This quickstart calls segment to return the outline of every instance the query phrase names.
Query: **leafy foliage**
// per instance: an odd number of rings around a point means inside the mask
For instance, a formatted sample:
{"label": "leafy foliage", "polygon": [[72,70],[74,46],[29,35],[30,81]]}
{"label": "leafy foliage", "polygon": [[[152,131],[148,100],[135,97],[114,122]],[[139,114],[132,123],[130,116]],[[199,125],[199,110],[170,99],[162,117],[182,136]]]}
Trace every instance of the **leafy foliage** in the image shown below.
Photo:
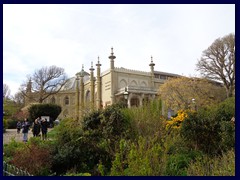
{"label": "leafy foliage", "polygon": [[11,163],[20,168],[22,168],[26,169],[29,173],[37,176],[42,175],[47,175],[51,173],[50,169],[51,165],[51,160],[50,149],[39,146],[36,144],[27,144],[27,145],[20,149],[16,151],[11,162]]}
{"label": "leafy foliage", "polygon": [[6,119],[4,117],[3,120],[3,132],[5,132],[8,126],[8,123]]}
{"label": "leafy foliage", "polygon": [[[58,128],[57,141],[59,146],[57,146],[56,151],[56,155],[54,156],[53,169],[58,174],[64,174],[69,170],[74,168],[76,173],[83,173],[88,172],[94,175],[99,175],[100,173],[104,173],[104,171],[109,171],[115,153],[115,149],[121,137],[126,137],[129,126],[128,121],[121,111],[121,107],[117,105],[113,105],[108,107],[102,111],[94,111],[84,117],[81,127],[78,121],[69,119],[66,119],[61,122]],[[100,163],[103,166],[99,166]],[[98,170],[102,169],[101,172]]]}
{"label": "leafy foliage", "polygon": [[228,104],[229,100],[225,101],[218,106],[214,108],[202,109],[197,112],[199,113],[190,113],[189,116],[185,120],[182,125],[181,131],[181,135],[195,148],[199,149],[206,153],[211,154],[218,154],[230,148],[234,147],[235,135],[235,125],[230,121],[234,114],[233,110],[229,111],[226,113],[225,109],[232,108],[234,109],[233,105],[234,101],[230,101]]}
{"label": "leafy foliage", "polygon": [[188,116],[188,112],[191,112],[191,110],[180,110],[176,113],[178,114],[174,117],[170,117],[172,118],[166,122],[166,128],[180,128],[182,123]]}
{"label": "leafy foliage", "polygon": [[8,163],[12,164],[18,168],[27,170],[30,174],[37,175],[48,175],[52,172],[50,170],[51,164],[52,154],[51,156],[53,146],[52,142],[48,141],[44,141],[44,143],[38,138],[30,138],[30,141],[27,143],[17,142],[13,139],[9,144],[5,144],[4,147],[4,158]]}
{"label": "leafy foliage", "polygon": [[187,174],[189,176],[235,176],[235,154],[234,150],[229,150],[221,156],[217,156],[213,158],[207,156],[203,156],[198,158],[194,161],[193,160],[189,166],[188,165]]}
{"label": "leafy foliage", "polygon": [[35,104],[31,105],[28,111],[29,111],[29,116],[30,120],[34,120],[38,117],[45,116],[51,116],[49,117],[53,120],[55,120],[61,112],[61,106],[54,104]]}
{"label": "leafy foliage", "polygon": [[[161,97],[164,102],[165,106],[174,110],[185,109],[197,109],[211,105],[217,104],[218,103],[225,99],[224,88],[215,82],[212,82],[206,79],[194,78],[182,77],[178,77],[180,78],[172,78],[168,80],[160,87],[159,92],[159,93]],[[192,99],[195,99],[194,103],[193,103]]]}
{"label": "leafy foliage", "polygon": [[[18,165],[25,168],[29,168],[27,161],[35,164],[31,172],[40,175],[48,175],[52,174],[70,176],[97,176],[101,175],[122,176],[156,176],[209,175],[233,175],[235,171],[234,162],[235,152],[232,150],[235,145],[235,124],[230,120],[235,114],[235,98],[230,98],[218,105],[205,108],[201,108],[197,111],[187,110],[181,111],[174,117],[170,121],[165,119],[162,115],[161,101],[155,101],[138,108],[125,109],[118,105],[112,105],[101,111],[93,111],[83,117],[81,121],[69,118],[62,120],[58,126],[56,126],[52,132],[51,140],[47,141],[41,141],[37,138],[31,138],[27,144],[12,141],[8,145],[4,145],[4,158],[11,162],[20,161]],[[178,128],[166,128],[168,122],[174,121]],[[29,160],[34,153],[38,153],[30,160]],[[23,153],[18,157],[16,154]],[[226,164],[221,166],[221,162]],[[211,170],[207,169],[211,166]]]}

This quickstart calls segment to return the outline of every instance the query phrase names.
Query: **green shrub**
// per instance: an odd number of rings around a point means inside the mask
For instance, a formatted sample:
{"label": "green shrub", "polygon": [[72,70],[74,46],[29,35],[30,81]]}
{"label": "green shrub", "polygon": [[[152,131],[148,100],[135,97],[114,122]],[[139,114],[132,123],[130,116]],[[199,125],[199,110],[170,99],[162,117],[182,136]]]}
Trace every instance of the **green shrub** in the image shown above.
{"label": "green shrub", "polygon": [[165,132],[165,128],[164,121],[161,117],[162,117],[162,109],[161,100],[155,100],[147,103],[140,107],[136,108],[124,109],[123,111],[124,115],[130,119],[131,129],[130,135],[131,139],[135,140],[137,136],[139,136],[148,137],[146,136],[152,137],[158,134],[160,138],[161,135],[162,137]]}
{"label": "green shrub", "polygon": [[8,127],[6,128],[11,129],[16,129],[17,125],[17,122],[19,121],[12,119],[8,119],[7,121]]}
{"label": "green shrub", "polygon": [[235,176],[235,151],[233,150],[229,150],[229,151],[225,153],[221,156],[212,157],[204,156],[200,158],[198,158],[189,165],[187,171],[187,175],[190,176]]}
{"label": "green shrub", "polygon": [[3,120],[3,132],[5,132],[8,127],[8,123],[6,119],[4,117]]}
{"label": "green shrub", "polygon": [[182,136],[189,144],[193,146],[193,148],[198,149],[208,154],[213,154],[211,155],[222,153],[222,151],[226,151],[231,148],[235,146],[235,125],[230,121],[233,116],[234,118],[234,112],[235,106],[233,106],[235,102],[232,98],[230,98],[216,106],[211,107],[207,109],[201,109],[196,113],[190,113],[183,123],[180,131]]}
{"label": "green shrub", "polygon": [[115,175],[137,176],[154,176],[161,175],[163,170],[162,171],[163,163],[163,150],[160,145],[160,144],[156,142],[156,139],[148,139],[143,137],[139,137],[137,143],[129,142],[122,140],[121,141],[120,145],[120,149],[118,153],[116,153],[115,159],[112,164],[113,164],[110,175],[117,176]]}
{"label": "green shrub", "polygon": [[12,138],[10,142],[8,144],[4,144],[3,151],[4,155],[4,159],[7,163],[8,162],[11,160],[12,160],[13,157],[17,150],[23,148],[24,144],[22,142],[18,142],[14,139],[16,138]]}
{"label": "green shrub", "polygon": [[32,104],[28,110],[29,112],[29,118],[32,122],[33,121],[38,117],[45,116],[50,116],[50,120],[52,121],[56,119],[61,112],[61,106],[54,104],[34,104],[33,106]]}
{"label": "green shrub", "polygon": [[42,141],[38,138],[30,138],[29,142],[27,143],[17,142],[14,140],[10,141],[10,143],[4,145],[4,160],[9,163],[19,168],[27,170],[30,174],[37,175],[50,175],[51,173],[51,167],[53,144],[49,141]]}

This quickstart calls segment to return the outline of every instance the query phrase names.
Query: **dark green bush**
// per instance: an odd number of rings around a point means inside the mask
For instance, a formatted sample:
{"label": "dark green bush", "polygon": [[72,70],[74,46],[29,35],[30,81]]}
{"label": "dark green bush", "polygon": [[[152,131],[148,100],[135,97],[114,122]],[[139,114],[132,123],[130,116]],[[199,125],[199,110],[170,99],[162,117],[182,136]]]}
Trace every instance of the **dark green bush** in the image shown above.
{"label": "dark green bush", "polygon": [[36,119],[37,117],[46,116],[50,116],[51,119],[49,120],[54,121],[56,119],[61,112],[61,106],[54,104],[35,104],[29,107],[31,108],[28,109],[29,113],[29,119],[32,121]]}
{"label": "dark green bush", "polygon": [[9,119],[8,121],[7,119],[7,124],[8,124],[7,128],[10,129],[16,129],[17,123],[18,121],[13,119]]}
{"label": "dark green bush", "polygon": [[110,171],[111,166],[111,162],[113,159],[115,154],[115,150],[118,145],[120,139],[128,135],[127,131],[129,131],[129,121],[122,113],[120,105],[114,105],[108,107],[102,111],[94,111],[87,115],[83,117],[82,124],[75,120],[70,119],[66,119],[62,121],[57,128],[57,146],[55,150],[55,154],[53,164],[53,171],[59,174],[63,174],[73,169],[75,170],[74,173],[83,173],[88,172],[94,175],[98,175],[102,173],[99,170],[99,164],[102,164],[102,166],[106,172]]}
{"label": "dark green bush", "polygon": [[6,119],[4,117],[3,120],[3,132],[5,132],[8,127],[8,123]]}
{"label": "dark green bush", "polygon": [[235,102],[233,98],[230,98],[216,106],[205,109],[201,109],[196,113],[190,113],[183,123],[180,131],[182,136],[193,148],[198,149],[208,154],[219,154],[232,148],[235,146],[235,125],[231,122],[231,118],[235,116]]}

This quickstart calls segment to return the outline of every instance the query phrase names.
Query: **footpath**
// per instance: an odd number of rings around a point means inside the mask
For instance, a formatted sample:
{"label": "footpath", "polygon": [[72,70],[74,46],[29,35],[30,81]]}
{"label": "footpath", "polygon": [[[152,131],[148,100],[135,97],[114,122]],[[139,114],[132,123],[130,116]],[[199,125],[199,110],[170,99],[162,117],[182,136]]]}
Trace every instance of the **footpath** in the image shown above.
{"label": "footpath", "polygon": [[[23,138],[23,134],[22,132],[18,133],[17,134],[17,129],[6,129],[6,131],[7,132],[3,133],[3,144],[9,143],[13,137],[17,142],[21,142]],[[33,134],[31,130],[30,130],[28,134],[28,138],[33,137]],[[48,133],[51,129],[50,127],[48,130]]]}

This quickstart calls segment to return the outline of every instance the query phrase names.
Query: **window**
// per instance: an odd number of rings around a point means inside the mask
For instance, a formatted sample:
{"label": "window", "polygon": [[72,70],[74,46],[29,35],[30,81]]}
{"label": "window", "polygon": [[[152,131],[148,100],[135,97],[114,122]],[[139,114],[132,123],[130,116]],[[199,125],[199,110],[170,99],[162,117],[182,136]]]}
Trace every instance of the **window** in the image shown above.
{"label": "window", "polygon": [[51,99],[51,103],[54,104],[55,104],[56,100],[55,101],[55,97],[52,97]]}
{"label": "window", "polygon": [[65,105],[69,105],[69,97],[66,96],[64,100],[65,104]]}
{"label": "window", "polygon": [[168,78],[166,77],[168,76],[162,75],[161,74],[160,79],[164,79],[164,80]]}

